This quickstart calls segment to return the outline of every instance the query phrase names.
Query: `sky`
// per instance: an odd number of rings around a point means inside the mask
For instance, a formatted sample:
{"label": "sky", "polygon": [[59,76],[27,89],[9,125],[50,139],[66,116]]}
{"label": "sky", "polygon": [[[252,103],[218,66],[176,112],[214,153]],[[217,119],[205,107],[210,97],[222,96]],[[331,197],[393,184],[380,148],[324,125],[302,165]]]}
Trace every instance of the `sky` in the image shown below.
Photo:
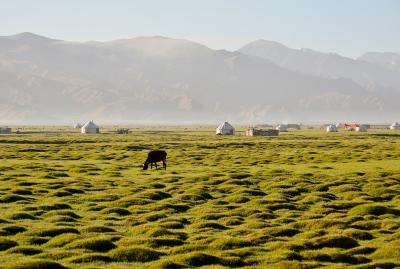
{"label": "sky", "polygon": [[259,39],[273,40],[294,48],[310,48],[325,52],[335,52],[345,56],[355,58],[368,51],[400,51],[400,0],[244,0],[77,0],[1,0],[0,11],[0,35],[10,35],[22,32],[30,32],[48,37],[73,41],[101,40],[101,41],[140,36],[163,36],[188,39],[202,43],[214,49],[236,50],[247,43]]}

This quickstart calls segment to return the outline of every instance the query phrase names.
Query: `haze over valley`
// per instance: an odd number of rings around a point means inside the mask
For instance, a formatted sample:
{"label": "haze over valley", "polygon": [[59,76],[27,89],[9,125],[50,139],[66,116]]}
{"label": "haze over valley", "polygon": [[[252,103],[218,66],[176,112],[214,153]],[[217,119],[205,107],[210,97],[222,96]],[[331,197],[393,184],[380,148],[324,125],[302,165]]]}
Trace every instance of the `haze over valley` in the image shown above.
{"label": "haze over valley", "polygon": [[246,124],[270,122],[296,122],[345,121],[390,122],[398,120],[400,112],[400,52],[361,52],[357,59],[347,58],[335,53],[324,53],[311,49],[294,49],[274,41],[258,40],[245,45],[237,51],[213,50],[204,45],[187,40],[158,36],[121,39],[104,42],[73,42],[54,39],[30,33],[23,33],[0,37],[0,124],[64,124],[91,119],[104,123],[213,123],[225,120]]}

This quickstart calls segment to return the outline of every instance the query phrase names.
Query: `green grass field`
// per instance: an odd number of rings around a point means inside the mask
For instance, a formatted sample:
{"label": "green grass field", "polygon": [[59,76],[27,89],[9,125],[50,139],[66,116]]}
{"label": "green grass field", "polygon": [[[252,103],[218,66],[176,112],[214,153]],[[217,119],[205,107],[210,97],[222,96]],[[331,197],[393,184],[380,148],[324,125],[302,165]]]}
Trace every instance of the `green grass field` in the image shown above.
{"label": "green grass field", "polygon": [[[61,129],[52,128],[52,134],[38,133],[33,127],[27,135],[0,135],[0,268],[48,269],[69,268],[232,268],[394,268],[400,266],[400,131],[383,131],[326,133],[319,130],[292,131],[277,137],[247,137],[241,132],[234,136],[215,136],[212,129],[179,128],[135,129],[128,136],[106,133],[98,135],[83,135]],[[141,167],[150,149],[165,149],[168,153],[168,169],[142,171]]]}

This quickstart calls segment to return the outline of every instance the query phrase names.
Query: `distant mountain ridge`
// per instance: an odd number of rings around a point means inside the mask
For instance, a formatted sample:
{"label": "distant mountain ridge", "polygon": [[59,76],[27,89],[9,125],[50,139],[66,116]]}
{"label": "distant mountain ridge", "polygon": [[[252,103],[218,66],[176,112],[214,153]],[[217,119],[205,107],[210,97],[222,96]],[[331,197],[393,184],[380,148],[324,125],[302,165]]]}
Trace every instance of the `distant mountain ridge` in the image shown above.
{"label": "distant mountain ridge", "polygon": [[396,53],[397,52],[368,52],[356,59],[360,60],[380,65],[380,66],[400,71],[400,52]]}
{"label": "distant mountain ridge", "polygon": [[277,42],[264,40],[259,40],[250,43],[239,49],[239,52],[251,56],[261,57],[270,61],[284,68],[308,74],[330,78],[349,78],[369,89],[373,90],[382,87],[389,87],[400,91],[400,70],[390,69],[388,65],[382,64],[377,65],[378,60],[374,61],[370,52],[355,60],[341,56],[335,53],[324,53],[308,49],[295,49],[289,48]]}
{"label": "distant mountain ridge", "polygon": [[[271,44],[267,50],[270,54],[256,55],[250,45],[236,52],[211,49],[201,44],[186,40],[163,37],[141,37],[103,42],[94,41],[81,43],[52,39],[29,33],[0,37],[0,124],[57,123],[62,124],[91,119],[106,123],[211,123],[227,120],[246,124],[287,121],[338,121],[343,120],[394,121],[398,117],[400,110],[398,103],[400,92],[396,87],[397,79],[392,76],[393,69],[385,69],[378,64],[339,58],[351,67],[358,66],[360,71],[351,69],[350,76],[343,76],[339,73],[327,72],[325,66],[318,72],[306,65],[303,71],[292,65],[297,54],[276,42]],[[375,69],[380,75],[367,73],[372,82],[367,84],[358,74]],[[317,59],[329,59],[341,55],[322,56],[316,51]],[[302,57],[311,57],[312,52],[301,52]],[[358,62],[367,63],[367,70]]]}

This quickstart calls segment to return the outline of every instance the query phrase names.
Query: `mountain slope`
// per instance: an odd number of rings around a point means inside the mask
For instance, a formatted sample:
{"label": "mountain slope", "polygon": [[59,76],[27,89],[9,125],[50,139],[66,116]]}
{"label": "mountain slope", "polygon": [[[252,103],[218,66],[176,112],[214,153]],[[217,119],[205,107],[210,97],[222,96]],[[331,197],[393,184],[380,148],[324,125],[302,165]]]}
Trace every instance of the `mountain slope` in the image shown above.
{"label": "mountain slope", "polygon": [[360,57],[356,59],[358,60],[365,61],[370,63],[377,64],[383,67],[400,71],[400,53],[390,52],[369,52],[364,54]]}
{"label": "mountain slope", "polygon": [[308,49],[293,49],[276,42],[263,40],[259,40],[250,43],[241,48],[239,52],[252,56],[260,57],[271,61],[284,68],[308,74],[330,78],[349,78],[372,91],[381,89],[379,87],[388,87],[400,91],[400,72],[377,65],[372,61],[368,62],[363,60],[355,60],[338,55],[334,53],[323,53]]}
{"label": "mountain slope", "polygon": [[349,79],[341,78],[323,78],[285,69],[269,61],[235,52],[212,50],[200,44],[184,40],[161,37],[144,37],[104,42],[93,42],[81,43],[56,40],[25,33],[16,36],[0,37],[0,123],[67,123],[91,119],[109,123],[183,123],[214,122],[227,119],[244,123],[272,121],[358,120],[376,120],[394,118],[399,111],[396,100],[400,94],[391,91],[371,92]]}

